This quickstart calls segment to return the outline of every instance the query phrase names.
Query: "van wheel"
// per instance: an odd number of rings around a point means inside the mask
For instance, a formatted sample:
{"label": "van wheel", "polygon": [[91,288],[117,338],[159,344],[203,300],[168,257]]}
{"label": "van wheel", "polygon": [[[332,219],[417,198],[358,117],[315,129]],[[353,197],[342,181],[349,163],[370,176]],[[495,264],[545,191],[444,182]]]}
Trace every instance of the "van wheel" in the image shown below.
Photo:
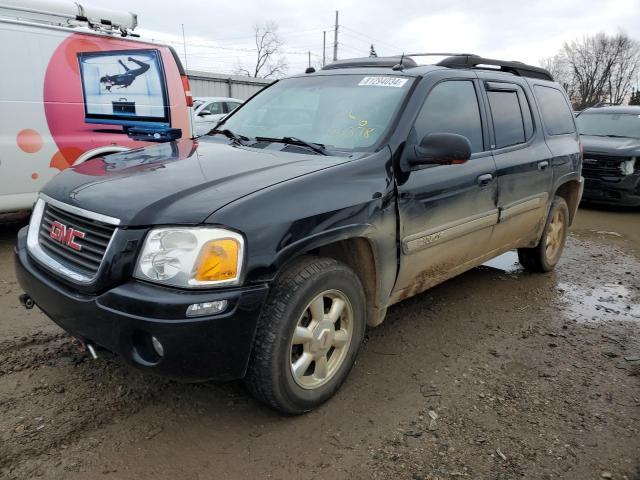
{"label": "van wheel", "polygon": [[565,244],[568,229],[569,211],[566,201],[560,197],[555,197],[552,204],[539,244],[533,248],[522,248],[518,249],[518,256],[520,262],[526,270],[533,272],[547,272],[553,270],[560,258]]}
{"label": "van wheel", "polygon": [[296,260],[277,277],[259,319],[256,336],[247,374],[244,380],[246,386],[254,396],[276,410],[286,414],[302,414],[322,404],[335,394],[350,372],[364,335],[365,325],[365,296],[360,280],[350,268],[334,259],[308,256]]}

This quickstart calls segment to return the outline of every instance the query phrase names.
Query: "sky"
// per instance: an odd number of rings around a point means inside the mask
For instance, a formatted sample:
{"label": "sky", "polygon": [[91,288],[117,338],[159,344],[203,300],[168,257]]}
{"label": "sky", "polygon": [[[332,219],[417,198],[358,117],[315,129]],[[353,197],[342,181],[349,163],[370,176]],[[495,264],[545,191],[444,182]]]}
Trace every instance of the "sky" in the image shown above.
{"label": "sky", "polygon": [[306,69],[310,50],[312,64],[317,67],[322,63],[323,30],[327,37],[326,59],[328,64],[332,57],[335,11],[339,11],[338,58],[350,58],[368,55],[370,44],[374,45],[379,56],[421,52],[450,52],[473,53],[492,58],[521,61],[536,65],[544,58],[553,55],[567,42],[602,31],[612,34],[623,31],[640,41],[640,0],[410,0],[341,0],[248,0],[222,1],[206,0],[154,1],[118,0],[90,0],[91,4],[109,9],[132,11],[138,14],[139,27],[136,31],[148,38],[171,43],[184,61],[181,29],[184,24],[188,69],[232,74],[241,66],[248,67],[255,63],[253,48],[254,24],[276,22],[283,45],[282,50],[291,75]]}

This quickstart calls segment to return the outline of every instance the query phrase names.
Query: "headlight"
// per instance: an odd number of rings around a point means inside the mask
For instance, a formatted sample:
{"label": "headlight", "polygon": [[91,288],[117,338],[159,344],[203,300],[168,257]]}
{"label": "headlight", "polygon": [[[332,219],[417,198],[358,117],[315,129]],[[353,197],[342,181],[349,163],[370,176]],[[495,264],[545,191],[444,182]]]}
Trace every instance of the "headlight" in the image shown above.
{"label": "headlight", "polygon": [[147,236],[136,266],[135,277],[140,279],[162,284],[191,288],[200,288],[210,286],[237,285],[240,280],[244,251],[244,239],[240,234],[220,228],[198,227],[171,227],[153,229]]}

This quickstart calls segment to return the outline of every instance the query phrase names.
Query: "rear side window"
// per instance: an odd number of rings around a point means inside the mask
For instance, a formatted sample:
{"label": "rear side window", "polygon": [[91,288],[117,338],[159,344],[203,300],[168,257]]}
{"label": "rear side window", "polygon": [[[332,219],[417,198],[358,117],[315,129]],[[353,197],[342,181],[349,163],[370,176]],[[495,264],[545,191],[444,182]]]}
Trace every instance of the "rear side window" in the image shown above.
{"label": "rear side window", "polygon": [[486,86],[494,128],[495,140],[495,148],[502,148],[525,143],[533,136],[534,130],[533,121],[530,106],[526,96],[521,87],[515,84],[499,82],[486,82]]}
{"label": "rear side window", "polygon": [[547,130],[550,135],[557,135],[575,133],[575,128],[573,120],[573,114],[562,92],[554,88],[538,85],[534,87],[537,100],[541,111],[543,122]]}
{"label": "rear side window", "polygon": [[470,141],[473,153],[483,151],[483,141],[481,119],[476,91],[472,82],[466,80],[444,81],[435,86],[429,94],[415,123],[416,134],[419,142],[426,135],[430,133],[454,133],[464,136]]}
{"label": "rear side window", "polygon": [[516,91],[488,91],[488,96],[493,120],[495,136],[495,144],[496,148],[501,148],[524,143],[526,138],[523,118],[517,93]]}

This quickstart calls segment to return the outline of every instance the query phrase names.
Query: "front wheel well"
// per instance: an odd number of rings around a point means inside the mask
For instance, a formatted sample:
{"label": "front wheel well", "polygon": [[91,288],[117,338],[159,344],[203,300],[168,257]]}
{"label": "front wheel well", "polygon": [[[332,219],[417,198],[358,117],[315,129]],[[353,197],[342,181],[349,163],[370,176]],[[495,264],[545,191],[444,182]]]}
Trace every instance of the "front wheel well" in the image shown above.
{"label": "front wheel well", "polygon": [[378,300],[379,290],[379,281],[374,250],[369,240],[362,237],[356,237],[334,242],[317,248],[306,253],[313,254],[324,257],[332,258],[345,264],[351,268],[359,278],[365,292],[367,313],[367,324],[370,326],[376,326],[383,322],[386,311],[386,308],[381,308]]}

